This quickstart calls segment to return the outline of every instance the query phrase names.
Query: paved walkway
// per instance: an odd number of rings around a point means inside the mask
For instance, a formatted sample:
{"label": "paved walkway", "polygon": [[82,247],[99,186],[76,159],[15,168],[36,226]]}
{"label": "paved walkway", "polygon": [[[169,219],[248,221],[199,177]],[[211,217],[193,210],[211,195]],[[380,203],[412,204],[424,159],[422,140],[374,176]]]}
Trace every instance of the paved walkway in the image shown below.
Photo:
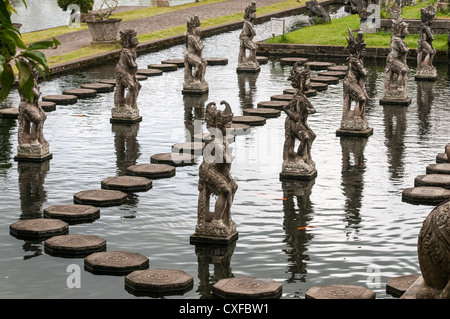
{"label": "paved walkway", "polygon": [[[139,19],[127,21],[123,21],[120,26],[120,30],[131,28],[137,31],[138,34],[143,34],[165,29],[176,26],[185,25],[190,18],[196,15],[199,17],[200,21],[242,12],[244,12],[246,6],[251,4],[251,0],[225,0],[225,1],[214,3],[183,9]],[[91,42],[92,39],[88,29],[62,35],[55,37],[62,43],[57,49],[41,50],[47,57],[64,54],[80,49]],[[257,7],[261,7],[283,2],[286,0],[256,0]]]}

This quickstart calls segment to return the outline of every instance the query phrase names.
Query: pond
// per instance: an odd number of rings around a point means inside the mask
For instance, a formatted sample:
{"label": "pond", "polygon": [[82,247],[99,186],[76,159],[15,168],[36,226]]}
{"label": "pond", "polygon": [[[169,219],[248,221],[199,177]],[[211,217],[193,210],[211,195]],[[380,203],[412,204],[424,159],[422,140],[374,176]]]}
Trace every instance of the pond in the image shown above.
{"label": "pond", "polygon": [[[285,114],[268,120],[264,126],[253,127],[249,134],[236,137],[232,145],[235,158],[231,172],[239,186],[232,208],[232,216],[240,236],[214,265],[207,253],[188,243],[197,222],[198,170],[201,160],[194,166],[177,167],[175,177],[154,180],[152,190],[130,194],[126,204],[100,209],[100,218],[92,222],[70,226],[70,233],[98,235],[107,241],[107,250],[137,251],[150,259],[150,267],[183,270],[195,278],[193,288],[181,296],[170,296],[166,298],[210,298],[212,285],[220,279],[231,276],[249,276],[273,279],[283,284],[283,299],[303,298],[309,287],[330,284],[362,285],[375,291],[379,300],[393,298],[386,291],[386,282],[392,277],[420,273],[417,257],[417,237],[423,221],[433,207],[402,202],[401,195],[404,188],[412,187],[416,176],[425,173],[426,166],[432,163],[448,142],[448,119],[450,92],[449,70],[447,65],[438,65],[438,81],[430,83],[414,82],[415,68],[411,65],[408,82],[412,104],[407,107],[384,107],[378,104],[383,91],[384,63],[365,61],[370,74],[366,82],[369,98],[366,116],[375,133],[367,139],[348,139],[336,137],[342,113],[342,81],[309,99],[318,112],[308,119],[317,137],[312,147],[312,155],[319,175],[311,182],[280,183]],[[49,114],[43,130],[54,158],[43,164],[18,163],[13,160],[17,145],[17,121],[1,120],[0,213],[0,241],[2,245],[0,260],[0,298],[98,298],[115,299],[138,298],[124,289],[124,277],[97,275],[81,270],[81,288],[67,288],[68,266],[74,264],[83,269],[83,259],[55,257],[45,253],[43,241],[24,241],[11,236],[8,227],[19,219],[42,216],[43,208],[73,203],[73,195],[81,190],[98,189],[103,178],[119,175],[130,165],[148,163],[152,154],[169,152],[173,144],[189,140],[193,120],[202,118],[193,106],[225,100],[230,104],[235,115],[242,115],[244,108],[253,107],[290,87],[289,77],[290,67],[281,65],[279,59],[272,58],[262,66],[259,74],[236,74],[239,30],[204,39],[204,57],[227,57],[228,65],[207,66],[206,77],[210,90],[207,96],[191,99],[182,96],[183,69],[143,80],[138,103],[144,121],[125,131],[109,122],[114,93],[103,93],[92,99],[79,99],[76,104],[59,107]],[[108,64],[41,83],[42,95],[60,94],[63,90],[113,77],[115,64]],[[169,58],[181,58],[186,47],[181,45],[137,57],[140,69]],[[269,37],[270,24],[257,25],[258,40]],[[14,91],[0,107],[18,106],[18,95]]]}

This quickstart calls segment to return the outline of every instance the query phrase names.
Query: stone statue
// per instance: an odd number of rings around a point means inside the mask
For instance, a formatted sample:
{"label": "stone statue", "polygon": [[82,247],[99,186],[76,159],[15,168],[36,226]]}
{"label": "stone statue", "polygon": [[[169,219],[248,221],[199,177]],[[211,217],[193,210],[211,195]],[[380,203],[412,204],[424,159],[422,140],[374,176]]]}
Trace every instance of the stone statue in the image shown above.
{"label": "stone statue", "polygon": [[[296,62],[291,69],[291,75],[289,78],[293,87],[296,91],[291,101],[284,107],[284,111],[287,115],[285,123],[285,139],[283,151],[283,158],[282,171],[280,174],[280,179],[311,179],[315,177],[317,173],[314,162],[311,157],[311,148],[316,136],[307,123],[308,115],[316,113],[315,109],[309,101],[305,94],[310,88],[310,71],[308,66],[302,70],[298,70],[298,62]],[[296,140],[300,140],[300,144],[297,150],[294,149]]]}
{"label": "stone statue", "polygon": [[120,53],[119,61],[116,67],[115,75],[116,77],[116,88],[114,96],[114,101],[115,107],[111,110],[112,115],[111,122],[135,123],[141,121],[142,118],[139,114],[139,110],[137,106],[137,99],[141,86],[136,77],[136,73],[138,68],[136,61],[137,56],[136,49],[139,44],[136,31],[131,29],[120,31],[120,44],[122,45],[122,49]]}
{"label": "stone statue", "polygon": [[428,7],[421,9],[421,19],[422,21],[419,33],[418,47],[417,54],[417,73],[415,79],[418,80],[435,80],[437,77],[437,73],[435,68],[433,65],[433,61],[436,51],[433,45],[434,37],[431,26],[433,22],[436,15],[436,11],[433,6],[429,5]]}
{"label": "stone statue", "polygon": [[[359,30],[356,37],[354,37],[352,30],[348,27],[349,37],[346,38],[348,43],[347,49],[349,50],[350,55],[348,59],[348,68],[343,83],[343,111],[341,123],[336,135],[342,135],[365,136],[372,133],[373,129],[369,128],[368,122],[365,116],[365,110],[368,97],[365,86],[365,80],[368,73],[364,66],[363,60],[365,55],[366,44],[364,40],[364,33]],[[352,102],[355,102],[354,110],[351,110]]]}
{"label": "stone statue", "polygon": [[390,19],[395,20],[401,18],[402,11],[402,7],[395,2],[394,2],[390,8],[389,7]]}
{"label": "stone statue", "polygon": [[309,21],[311,25],[313,25],[317,23],[331,23],[331,18],[327,11],[317,2],[317,0],[306,1],[306,6],[308,10]]}
{"label": "stone statue", "polygon": [[[199,178],[198,219],[195,234],[191,236],[191,241],[210,241],[220,243],[228,243],[237,237],[236,225],[231,218],[231,206],[238,186],[233,179],[230,173],[232,159],[231,150],[228,144],[227,135],[227,130],[230,126],[233,118],[233,114],[230,106],[227,102],[223,101],[220,103],[225,106],[224,110],[219,110],[213,101],[206,106],[205,113],[205,120],[212,139],[207,145],[204,150],[203,161],[199,169]],[[217,196],[214,209],[211,213],[210,209],[210,199],[211,195]]]}
{"label": "stone statue", "polygon": [[410,104],[411,100],[408,96],[407,77],[409,69],[406,60],[407,55],[409,50],[407,45],[405,42],[405,38],[408,34],[408,24],[400,18],[392,22],[392,32],[389,53],[386,60],[386,69],[385,71],[386,75],[384,83],[384,95],[380,102],[382,104]]}
{"label": "stone statue", "polygon": [[188,21],[187,24],[186,49],[184,57],[185,70],[184,73],[184,79],[183,94],[202,94],[208,92],[208,84],[205,80],[205,73],[207,64],[206,60],[202,58],[202,52],[204,45],[200,37],[200,21],[197,15]]}
{"label": "stone statue", "polygon": [[19,113],[18,118],[18,143],[16,161],[31,161],[42,162],[51,158],[52,156],[49,150],[49,145],[44,137],[43,130],[44,123],[47,117],[45,112],[39,104],[39,100],[41,93],[37,83],[38,83],[39,72],[24,58],[20,59],[29,66],[34,83],[33,91],[34,97],[32,102],[26,98],[21,90],[19,90],[20,96],[20,101],[18,109]]}
{"label": "stone statue", "polygon": [[434,208],[424,221],[418,237],[418,257],[423,280],[423,284],[416,293],[416,299],[450,299],[450,201],[447,201]]}
{"label": "stone statue", "polygon": [[[253,39],[256,34],[254,26],[254,21],[256,17],[256,2],[252,2],[252,4],[246,7],[245,10],[243,27],[239,37],[240,41],[240,49],[238,59],[238,63],[237,72],[258,72],[260,69],[259,64],[256,58],[256,54],[258,47]],[[247,57],[246,51],[249,52]]]}

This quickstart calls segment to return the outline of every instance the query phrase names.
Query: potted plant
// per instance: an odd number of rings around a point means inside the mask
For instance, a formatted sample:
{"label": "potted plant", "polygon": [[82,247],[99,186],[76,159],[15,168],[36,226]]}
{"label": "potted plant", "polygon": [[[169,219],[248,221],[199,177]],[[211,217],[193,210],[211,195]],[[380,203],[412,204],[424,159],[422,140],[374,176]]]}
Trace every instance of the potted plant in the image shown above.
{"label": "potted plant", "polygon": [[97,8],[88,16],[86,16],[85,20],[87,24],[93,40],[93,43],[111,43],[117,41],[117,37],[120,23],[123,19],[115,18],[109,18],[113,11],[117,8],[118,0],[103,0]]}

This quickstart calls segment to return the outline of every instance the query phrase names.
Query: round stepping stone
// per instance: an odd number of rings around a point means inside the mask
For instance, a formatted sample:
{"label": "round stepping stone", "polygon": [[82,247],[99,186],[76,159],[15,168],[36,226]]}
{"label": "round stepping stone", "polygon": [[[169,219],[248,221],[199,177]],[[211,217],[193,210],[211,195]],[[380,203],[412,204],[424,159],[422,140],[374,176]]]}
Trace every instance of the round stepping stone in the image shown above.
{"label": "round stepping stone", "polygon": [[4,118],[17,119],[19,114],[19,112],[18,108],[2,108],[4,109],[0,109],[0,118]]}
{"label": "round stepping stone", "polygon": [[17,238],[26,239],[36,239],[50,237],[58,235],[68,234],[69,226],[66,222],[56,219],[39,218],[35,219],[20,220],[10,225],[10,234]]}
{"label": "round stepping stone", "polygon": [[345,72],[333,71],[323,71],[318,73],[318,76],[322,76],[335,77],[341,79],[345,78],[346,74]]}
{"label": "round stepping stone", "polygon": [[47,101],[40,101],[39,104],[45,112],[49,112],[57,110],[56,109],[56,103]]}
{"label": "round stepping stone", "polygon": [[327,76],[317,76],[315,77],[311,77],[310,80],[312,82],[320,82],[328,84],[338,84],[339,82],[339,78],[335,77]]}
{"label": "round stepping stone", "polygon": [[209,58],[205,58],[206,62],[207,60],[208,65],[226,65],[228,64],[228,60],[227,58],[211,57]]}
{"label": "round stepping stone", "polygon": [[411,274],[413,275],[408,275],[391,278],[388,281],[386,285],[386,292],[391,295],[395,297],[401,297],[411,286],[420,276],[420,274]]}
{"label": "round stepping stone", "polygon": [[212,291],[213,293],[223,298],[249,298],[253,299],[260,298],[278,298],[282,292],[282,284],[270,279],[263,279],[251,277],[236,277],[232,278],[222,279],[212,286]]}
{"label": "round stepping stone", "polygon": [[328,86],[328,84],[327,83],[319,82],[310,82],[311,89],[313,89],[317,91],[322,91],[327,90]]}
{"label": "round stepping stone", "polygon": [[109,84],[115,86],[116,86],[116,79],[101,79],[103,80],[99,80],[99,83]]}
{"label": "round stepping stone", "polygon": [[348,66],[330,66],[326,69],[329,71],[331,71],[346,72],[348,70]]}
{"label": "round stepping stone", "polygon": [[147,191],[152,188],[152,181],[146,177],[134,176],[114,176],[116,177],[111,177],[101,180],[101,186],[103,189],[116,190],[127,192],[132,192]]}
{"label": "round stepping stone", "polygon": [[103,83],[92,83],[88,84],[85,84],[81,85],[81,88],[94,90],[98,93],[105,93],[114,91],[114,85]]}
{"label": "round stepping stone", "polygon": [[247,124],[239,123],[233,123],[229,126],[231,127],[227,129],[227,133],[234,136],[239,135],[245,135],[250,133],[251,131],[251,126]]}
{"label": "round stepping stone", "polygon": [[306,64],[304,63],[308,62],[308,58],[294,57],[286,57],[280,59],[280,64],[283,65],[292,65],[296,63],[297,61],[301,65]]}
{"label": "round stepping stone", "polygon": [[289,103],[286,101],[270,100],[272,101],[266,101],[258,102],[257,105],[258,108],[270,108],[280,110],[281,110]]}
{"label": "round stepping stone", "polygon": [[162,64],[173,64],[178,65],[176,66],[180,68],[184,67],[184,59],[169,59],[161,61]]}
{"label": "round stepping stone", "polygon": [[280,95],[277,95],[271,96],[271,100],[276,101],[284,101],[288,102],[292,100],[294,96],[293,94],[284,94]]}
{"label": "round stepping stone", "polygon": [[69,89],[62,91],[63,95],[73,95],[78,97],[79,98],[91,98],[96,96],[97,95],[97,91],[92,89],[74,88],[76,89]]}
{"label": "round stepping stone", "polygon": [[138,75],[143,75],[148,77],[151,76],[158,76],[163,74],[163,72],[162,70],[153,68],[154,69],[139,69],[137,72]]}
{"label": "round stepping stone", "polygon": [[151,163],[162,164],[166,164],[177,167],[180,166],[185,166],[192,165],[196,164],[196,160],[197,158],[195,155],[187,153],[158,153],[160,154],[155,154],[151,156],[150,161]]}
{"label": "round stepping stone", "polygon": [[136,78],[138,81],[143,81],[148,79],[148,77],[146,75],[138,74],[137,73]]}
{"label": "round stepping stone", "polygon": [[54,102],[55,104],[60,105],[65,105],[74,104],[76,103],[78,99],[77,96],[73,95],[70,95],[64,94],[62,95],[50,95],[44,96],[42,97],[42,101]]}
{"label": "round stepping stone", "polygon": [[[293,95],[295,94],[297,90],[295,89],[286,89],[284,90],[283,91],[283,95]],[[305,92],[305,96],[309,97],[311,96],[315,96],[317,93],[317,91],[313,89],[311,89]],[[285,99],[289,100],[288,98]]]}
{"label": "round stepping stone", "polygon": [[267,64],[268,62],[268,57],[262,56],[257,56],[256,59],[259,64]]}
{"label": "round stepping stone", "polygon": [[148,269],[146,270],[136,270],[126,276],[125,279],[126,290],[134,294],[139,295],[153,294],[158,295],[183,294],[193,287],[193,277],[183,271],[178,270],[160,269]]}
{"label": "round stepping stone", "polygon": [[425,175],[420,175],[415,178],[415,186],[433,186],[437,187],[450,188],[450,175],[448,174],[427,174]]}
{"label": "round stepping stone", "polygon": [[307,64],[311,70],[326,70],[330,67],[335,65],[334,63],[330,62],[326,62],[310,61],[312,62],[307,62]]}
{"label": "round stepping stone", "polygon": [[126,275],[136,270],[141,270],[149,268],[149,259],[141,254],[132,252],[114,251],[108,252],[95,252],[84,258],[85,269],[92,273],[97,274],[122,275]]}
{"label": "round stepping stone", "polygon": [[431,164],[426,167],[426,170],[427,174],[450,174],[450,163],[438,163],[436,164]]}
{"label": "round stepping stone", "polygon": [[247,109],[244,109],[243,112],[244,115],[255,116],[260,116],[266,118],[275,118],[280,116],[281,115],[281,111],[276,109],[266,108],[259,108],[253,109],[255,108],[251,108]]}
{"label": "round stepping stone", "polygon": [[106,240],[97,236],[89,235],[74,234],[72,235],[64,235],[54,236],[48,239],[44,242],[44,246],[45,252],[52,256],[71,257],[85,257],[93,253],[97,252],[106,251]]}
{"label": "round stepping stone", "polygon": [[78,222],[92,221],[100,217],[100,212],[99,208],[89,205],[68,204],[70,205],[55,205],[45,208],[43,212],[44,213],[44,217],[58,219],[62,220],[70,224]]}
{"label": "round stepping stone", "polygon": [[205,146],[205,142],[183,142],[181,143],[177,143],[173,145],[172,146],[172,152],[184,153],[197,155],[201,155],[203,150]]}
{"label": "round stepping stone", "polygon": [[402,201],[414,204],[424,204],[435,205],[440,203],[446,200],[450,199],[450,190],[441,187],[423,186],[417,186],[419,187],[405,188],[402,193]]}
{"label": "round stepping stone", "polygon": [[261,116],[251,116],[245,115],[243,116],[234,116],[232,122],[234,123],[241,124],[245,124],[251,126],[260,126],[265,124],[267,119]]}
{"label": "round stepping stone", "polygon": [[102,189],[98,190],[94,190],[80,191],[74,195],[74,204],[81,204],[97,206],[105,207],[119,205],[123,203],[126,200],[127,194],[121,191],[113,190],[105,190]]}
{"label": "round stepping stone", "polygon": [[172,71],[176,71],[178,68],[179,67],[175,64],[149,64],[148,67],[150,69],[158,69],[164,72]]}
{"label": "round stepping stone", "polygon": [[176,171],[176,167],[166,164],[160,164],[152,163],[150,164],[141,164],[133,165],[127,168],[127,174],[138,176],[143,176],[152,179],[163,178],[167,178],[175,176]]}
{"label": "round stepping stone", "polygon": [[363,287],[346,285],[327,285],[325,286],[320,286],[312,287],[306,292],[305,297],[307,299],[375,299],[375,292],[369,289]]}
{"label": "round stepping stone", "polygon": [[446,153],[438,153],[436,157],[436,162],[439,163],[449,163],[448,158]]}

